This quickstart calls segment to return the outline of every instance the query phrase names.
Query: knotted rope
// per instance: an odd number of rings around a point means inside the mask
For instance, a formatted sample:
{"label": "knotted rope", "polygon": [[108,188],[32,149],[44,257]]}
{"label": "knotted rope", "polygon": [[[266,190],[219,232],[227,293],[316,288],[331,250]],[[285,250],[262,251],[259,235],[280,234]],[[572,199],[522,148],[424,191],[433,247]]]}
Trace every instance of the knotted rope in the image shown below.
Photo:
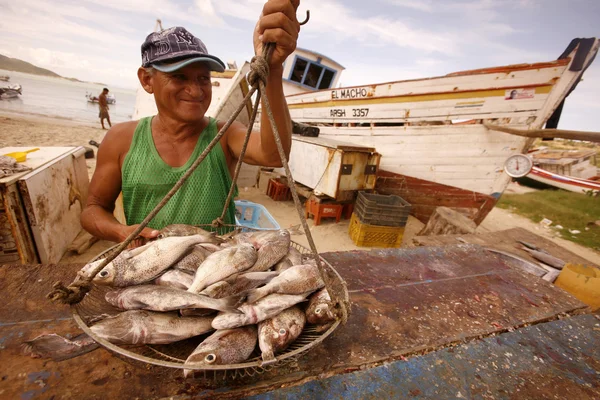
{"label": "knotted rope", "polygon": [[[243,109],[253,94],[257,92],[254,108],[242,148],[236,166],[231,186],[221,215],[212,222],[213,227],[222,226],[227,210],[232,199],[238,177],[258,110],[261,98],[272,129],[275,142],[287,177],[294,202],[315,261],[326,288],[333,302],[337,316],[345,324],[348,317],[349,301],[346,295],[345,284],[343,280],[337,286],[333,275],[323,267],[305,216],[295,185],[267,95],[266,88],[269,71],[269,60],[274,50],[275,44],[269,43],[263,46],[262,55],[253,57],[250,66],[251,70],[247,78],[251,88],[235,111],[208,146],[173,187],[159,203],[139,225],[112,253],[87,274],[79,274],[73,282],[66,288],[60,281],[53,285],[54,290],[46,296],[54,301],[59,301],[66,304],[74,304],[80,302],[87,292],[91,291],[91,283],[96,274],[119,255],[141,232],[173,196],[191,175],[219,141]],[[307,19],[300,25],[307,23],[310,15],[307,11]]]}

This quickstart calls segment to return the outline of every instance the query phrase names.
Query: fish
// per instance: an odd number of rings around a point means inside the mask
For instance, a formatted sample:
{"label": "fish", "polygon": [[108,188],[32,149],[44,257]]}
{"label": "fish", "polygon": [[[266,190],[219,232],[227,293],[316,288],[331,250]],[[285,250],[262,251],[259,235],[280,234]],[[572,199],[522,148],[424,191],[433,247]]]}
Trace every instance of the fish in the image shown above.
{"label": "fish", "polygon": [[269,271],[265,272],[252,272],[235,275],[222,281],[216,283],[206,288],[200,293],[217,299],[225,297],[237,295],[245,292],[248,290],[253,289],[268,282],[280,273],[277,272]]}
{"label": "fish", "polygon": [[177,237],[199,235],[204,237],[203,243],[221,244],[224,240],[217,236],[216,232],[210,232],[198,227],[190,225],[182,224],[170,224],[161,229],[159,232],[158,238],[161,239],[169,237]]}
{"label": "fish", "polygon": [[253,266],[247,272],[261,272],[266,271],[269,269],[284,257],[289,251],[291,241],[289,231],[285,230],[263,232],[253,237],[254,245],[258,251],[258,258]]}
{"label": "fish", "polygon": [[265,286],[248,291],[247,298],[247,303],[253,303],[262,298],[272,293],[285,294],[292,294],[297,295],[312,292],[321,288],[325,285],[320,275],[318,267],[309,264],[293,266],[282,272],[268,283]]}
{"label": "fish", "polygon": [[[215,252],[222,250],[224,248],[222,245],[218,245],[210,243],[202,243],[197,246],[199,246],[203,248],[203,249],[208,251],[209,255]],[[231,247],[232,246],[228,246],[226,247]]]}
{"label": "fish", "polygon": [[139,285],[111,291],[105,294],[105,300],[115,307],[125,310],[137,310],[142,309],[146,310],[163,312],[191,308],[205,308],[228,312],[236,312],[235,307],[240,299],[236,297],[229,297],[221,299],[216,299],[206,296],[189,292],[185,290],[177,289],[169,287],[156,285]]}
{"label": "fish", "polygon": [[263,362],[266,363],[275,361],[275,353],[279,352],[284,350],[300,336],[306,322],[305,313],[297,306],[293,306],[283,311],[276,316],[259,323],[258,328],[258,341],[262,356]]}
{"label": "fish", "polygon": [[99,348],[99,344],[86,334],[82,334],[70,340],[57,334],[44,334],[23,343],[22,350],[25,355],[29,355],[33,358],[38,358],[51,359],[55,361],[61,361],[73,358],[87,353]]}
{"label": "fish", "polygon": [[142,310],[129,310],[104,319],[90,326],[92,332],[102,338],[114,344],[167,344],[186,339],[213,331],[211,324],[213,317],[181,317],[176,313],[167,313]]}
{"label": "fish", "polygon": [[[219,330],[215,332],[201,343],[197,347],[187,358],[184,365],[204,366],[219,365],[228,365],[241,363],[247,360],[251,355],[256,347],[257,339],[257,330],[256,326],[252,325],[240,328]],[[186,377],[195,370],[184,369],[184,376]]]}
{"label": "fish", "polygon": [[182,316],[209,316],[217,313],[217,311],[210,309],[202,308],[198,309],[194,308],[189,308],[191,309],[183,309],[179,310],[179,314]]}
{"label": "fish", "polygon": [[212,252],[206,249],[200,245],[195,245],[190,252],[181,259],[174,264],[172,268],[189,272],[193,274],[195,273],[197,269],[201,264]]}
{"label": "fish", "polygon": [[207,287],[215,283],[225,279],[237,273],[243,272],[252,267],[257,259],[257,251],[251,244],[242,244],[223,249],[210,255],[200,266],[196,271],[192,285],[188,289],[189,292],[198,293]]}
{"label": "fish", "polygon": [[154,280],[154,284],[162,286],[172,287],[178,289],[187,290],[191,285],[193,283],[194,275],[190,273],[183,270],[175,269],[169,269],[160,276]]}
{"label": "fish", "polygon": [[273,270],[278,272],[282,272],[288,269],[293,266],[292,262],[286,256],[276,264],[273,268]]}
{"label": "fish", "polygon": [[[108,264],[92,279],[95,284],[119,287],[123,287],[141,284],[154,280],[178,260],[193,246],[205,239],[200,235],[181,237],[170,237],[152,242],[137,248],[124,251]],[[80,271],[80,275],[89,277],[91,270],[104,260],[99,260],[88,264]]]}
{"label": "fish", "polygon": [[281,272],[295,265],[299,265],[303,264],[302,259],[302,254],[294,247],[290,246],[289,250],[286,256],[285,256],[275,265],[274,270]]}
{"label": "fish", "polygon": [[334,322],[335,322],[336,318],[334,311],[334,305],[326,288],[324,288],[312,294],[309,298],[307,307],[305,312],[307,321],[308,323],[322,326],[329,325]]}
{"label": "fish", "polygon": [[237,309],[243,313],[219,313],[213,320],[212,325],[214,329],[229,329],[252,324],[256,324],[270,318],[274,317],[282,311],[299,303],[305,300],[308,294],[295,295],[271,294],[261,299],[254,304],[244,303]]}

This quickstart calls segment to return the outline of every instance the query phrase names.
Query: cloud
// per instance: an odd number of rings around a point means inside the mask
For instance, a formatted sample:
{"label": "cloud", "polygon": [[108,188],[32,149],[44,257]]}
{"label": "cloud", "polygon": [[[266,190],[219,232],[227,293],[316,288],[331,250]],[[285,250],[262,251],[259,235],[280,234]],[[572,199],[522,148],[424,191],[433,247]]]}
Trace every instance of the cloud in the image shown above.
{"label": "cloud", "polygon": [[183,22],[196,24],[209,27],[226,27],[225,21],[216,14],[211,0],[196,0],[188,7],[182,6],[180,2],[165,0],[84,0],[82,1],[111,9],[139,15],[148,15],[162,20],[164,27],[168,27],[178,25]]}
{"label": "cloud", "polygon": [[413,9],[426,12],[432,12],[436,10],[431,0],[386,0],[386,3],[396,6]]}

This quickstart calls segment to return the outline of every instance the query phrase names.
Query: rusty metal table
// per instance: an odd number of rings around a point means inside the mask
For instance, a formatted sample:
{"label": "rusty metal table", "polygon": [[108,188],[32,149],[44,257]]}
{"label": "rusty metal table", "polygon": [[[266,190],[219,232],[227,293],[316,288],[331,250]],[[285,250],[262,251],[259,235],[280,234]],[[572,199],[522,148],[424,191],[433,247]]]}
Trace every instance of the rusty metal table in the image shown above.
{"label": "rusty metal table", "polygon": [[[451,345],[488,337],[529,325],[581,313],[586,310],[585,306],[569,294],[532,275],[528,275],[505,264],[494,255],[475,245],[449,245],[451,246],[327,253],[323,255],[347,281],[352,303],[352,314],[349,321],[324,342],[301,358],[297,364],[245,379],[218,383],[210,388],[198,380],[184,380],[181,371],[131,363],[102,349],[62,362],[34,359],[21,355],[21,343],[43,333],[75,334],[80,333],[70,316],[68,307],[51,304],[44,296],[56,280],[70,280],[80,265],[0,265],[0,291],[5,294],[0,310],[0,344],[2,351],[0,398],[84,398],[89,399],[120,398],[156,398],[180,396],[235,398],[269,392],[275,389],[314,382],[329,382],[328,378],[351,372],[367,370],[404,359],[412,360],[423,354],[433,357]],[[576,385],[574,381],[561,376],[561,385]],[[444,382],[445,376],[441,375],[437,378]]]}

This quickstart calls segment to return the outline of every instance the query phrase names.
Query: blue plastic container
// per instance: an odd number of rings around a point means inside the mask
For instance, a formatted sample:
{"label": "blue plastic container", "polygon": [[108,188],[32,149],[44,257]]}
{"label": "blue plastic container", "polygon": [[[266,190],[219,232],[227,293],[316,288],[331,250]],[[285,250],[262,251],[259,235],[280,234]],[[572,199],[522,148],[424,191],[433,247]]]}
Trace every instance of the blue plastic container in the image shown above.
{"label": "blue plastic container", "polygon": [[279,230],[280,226],[270,214],[263,205],[244,200],[235,200],[236,212],[236,224],[242,226],[260,230]]}

